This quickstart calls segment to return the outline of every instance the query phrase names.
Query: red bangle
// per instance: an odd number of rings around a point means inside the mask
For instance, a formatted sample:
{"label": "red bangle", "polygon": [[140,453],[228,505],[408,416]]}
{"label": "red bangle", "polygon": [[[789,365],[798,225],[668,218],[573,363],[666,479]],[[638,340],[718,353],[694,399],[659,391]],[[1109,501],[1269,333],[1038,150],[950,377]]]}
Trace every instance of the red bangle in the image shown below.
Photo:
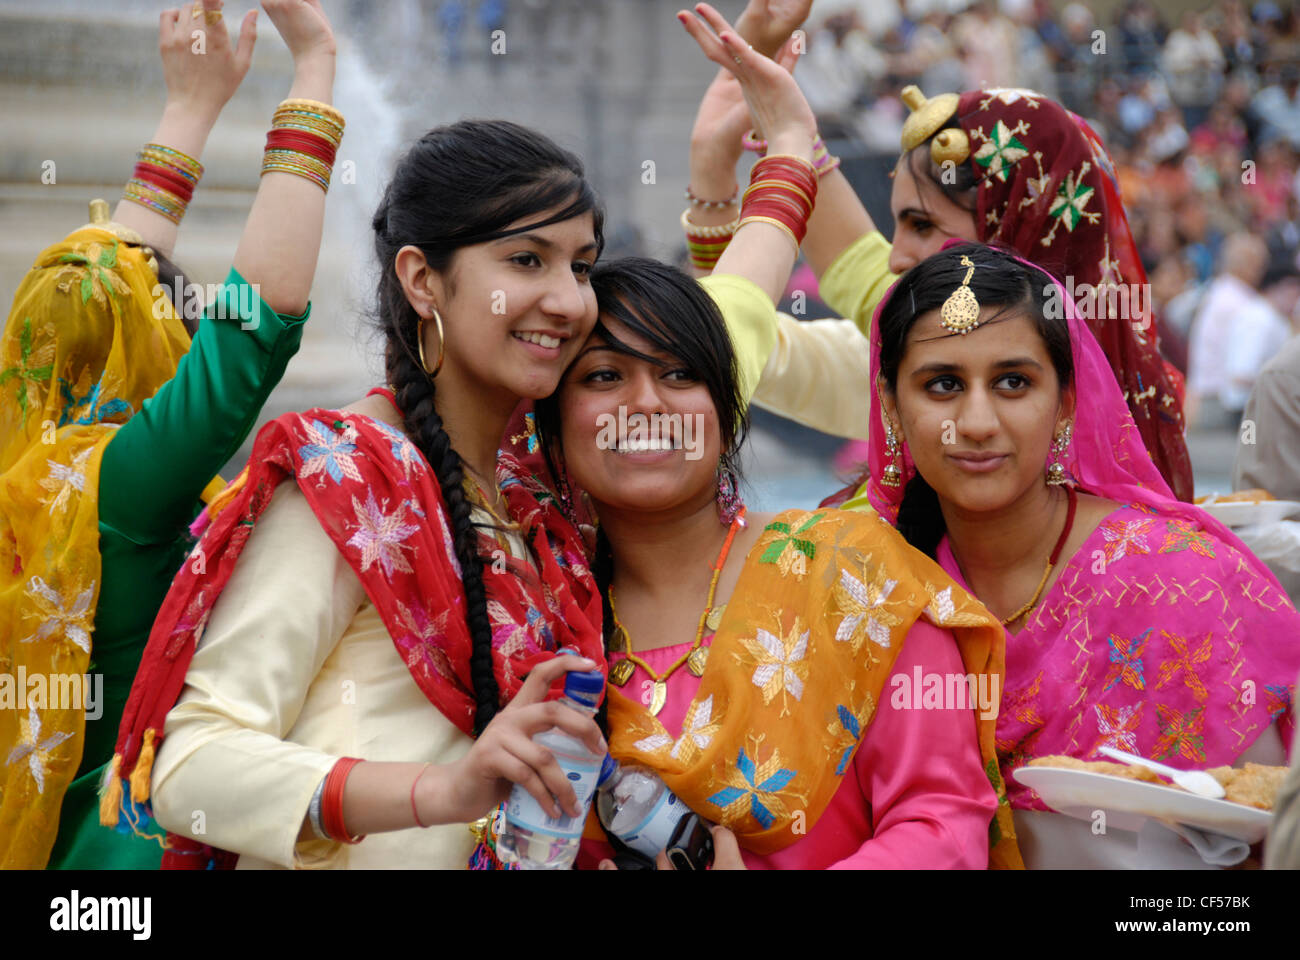
{"label": "red bangle", "polygon": [[145,162],[141,162],[136,165],[133,176],[175,195],[187,204],[193,198],[193,186],[163,168]]}
{"label": "red bangle", "polygon": [[327,775],[322,797],[322,828],[331,839],[348,844],[355,844],[360,842],[365,836],[352,836],[347,833],[343,811],[343,791],[351,769],[363,761],[356,758],[341,758],[331,769]]}
{"label": "red bangle", "polygon": [[266,149],[288,149],[304,153],[332,166],[336,156],[336,149],[327,139],[319,135],[295,130],[273,129],[267,134]]}

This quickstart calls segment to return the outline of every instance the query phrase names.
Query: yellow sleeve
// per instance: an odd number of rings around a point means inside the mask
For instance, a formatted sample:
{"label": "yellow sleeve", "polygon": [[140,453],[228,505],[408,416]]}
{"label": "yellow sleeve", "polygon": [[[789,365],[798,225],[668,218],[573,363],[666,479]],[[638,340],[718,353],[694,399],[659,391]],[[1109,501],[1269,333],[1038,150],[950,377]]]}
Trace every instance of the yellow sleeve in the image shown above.
{"label": "yellow sleeve", "polygon": [[753,396],[764,368],[777,341],[777,318],[775,306],[766,293],[753,282],[740,276],[715,274],[702,278],[698,281],[712,297],[722,313],[735,352],[742,395],[747,403]]}
{"label": "yellow sleeve", "polygon": [[866,439],[870,420],[871,391],[870,386],[868,342],[851,320],[832,319],[801,322],[785,314],[777,314],[777,346],[771,351],[753,402],[768,411],[831,435],[854,439]]}
{"label": "yellow sleeve", "polygon": [[823,273],[819,282],[819,295],[824,302],[843,317],[850,318],[864,335],[868,335],[873,315],[879,304],[898,277],[890,272],[888,265],[891,247],[878,230],[864,235],[844,250]]}

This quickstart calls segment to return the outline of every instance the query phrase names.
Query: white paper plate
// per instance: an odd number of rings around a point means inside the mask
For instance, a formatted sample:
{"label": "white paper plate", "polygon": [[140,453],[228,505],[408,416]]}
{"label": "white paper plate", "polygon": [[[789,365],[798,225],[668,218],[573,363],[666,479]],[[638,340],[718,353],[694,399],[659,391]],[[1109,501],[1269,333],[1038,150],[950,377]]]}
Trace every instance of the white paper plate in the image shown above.
{"label": "white paper plate", "polygon": [[1259,524],[1271,524],[1296,516],[1300,516],[1300,502],[1283,500],[1272,501],[1207,503],[1198,505],[1230,528]]}
{"label": "white paper plate", "polygon": [[1013,772],[1018,782],[1036,791],[1047,805],[1058,812],[1083,820],[1093,820],[1096,810],[1105,810],[1108,827],[1138,831],[1146,819],[1179,823],[1253,844],[1263,839],[1267,833],[1272,817],[1270,812],[1223,800],[1205,798],[1171,787],[1087,771],[1041,766],[1023,766]]}

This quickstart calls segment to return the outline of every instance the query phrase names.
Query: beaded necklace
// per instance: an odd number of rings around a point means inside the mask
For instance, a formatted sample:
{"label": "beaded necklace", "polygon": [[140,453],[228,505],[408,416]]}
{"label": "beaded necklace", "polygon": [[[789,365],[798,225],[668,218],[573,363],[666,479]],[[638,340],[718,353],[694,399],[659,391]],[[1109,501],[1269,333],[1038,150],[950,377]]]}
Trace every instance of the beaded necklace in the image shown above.
{"label": "beaded necklace", "polygon": [[651,700],[648,706],[651,715],[657,715],[666,703],[666,680],[685,662],[688,668],[695,677],[701,676],[707,663],[708,649],[701,646],[705,628],[712,609],[717,584],[736,533],[744,524],[745,509],[743,505],[731,524],[723,545],[714,564],[707,600],[699,621],[692,647],[660,675],[633,653],[629,633],[618,618],[613,587],[609,588],[609,600],[614,622],[614,630],[609,646],[610,653],[623,653],[626,658],[611,665],[608,680],[621,688],[629,681],[638,666],[652,679],[653,685]]}

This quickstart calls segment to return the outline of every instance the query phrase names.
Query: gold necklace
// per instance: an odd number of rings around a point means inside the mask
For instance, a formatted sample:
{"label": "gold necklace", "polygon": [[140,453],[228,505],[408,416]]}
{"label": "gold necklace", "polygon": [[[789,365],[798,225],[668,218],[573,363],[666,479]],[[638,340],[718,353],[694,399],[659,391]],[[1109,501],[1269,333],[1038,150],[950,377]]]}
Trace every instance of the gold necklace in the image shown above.
{"label": "gold necklace", "polygon": [[745,510],[743,506],[732,523],[714,565],[706,605],[700,617],[692,647],[660,675],[632,652],[630,636],[618,617],[613,586],[609,590],[609,600],[615,628],[609,646],[609,652],[623,653],[625,658],[610,667],[608,680],[621,688],[629,681],[638,666],[653,680],[651,701],[648,706],[651,715],[657,715],[666,703],[666,681],[683,663],[687,663],[691,673],[698,678],[703,674],[708,659],[708,649],[701,646],[705,628],[710,618],[717,584],[737,530],[742,526]]}
{"label": "gold necklace", "polygon": [[1007,626],[1026,615],[1032,610],[1039,600],[1049,577],[1059,559],[1060,554],[1073,525],[1077,503],[1076,494],[1073,487],[1067,486],[1068,504],[1066,523],[1048,560],[1042,577],[1039,582],[1038,586],[1030,600],[1010,616],[1000,621],[1003,626]]}
{"label": "gold necklace", "polygon": [[[486,493],[474,474],[468,468],[465,473],[463,486],[467,495],[471,502],[483,508],[497,523],[502,529],[514,531],[519,529],[519,524],[502,517],[487,500]],[[498,503],[503,502],[501,492],[498,487]]]}

